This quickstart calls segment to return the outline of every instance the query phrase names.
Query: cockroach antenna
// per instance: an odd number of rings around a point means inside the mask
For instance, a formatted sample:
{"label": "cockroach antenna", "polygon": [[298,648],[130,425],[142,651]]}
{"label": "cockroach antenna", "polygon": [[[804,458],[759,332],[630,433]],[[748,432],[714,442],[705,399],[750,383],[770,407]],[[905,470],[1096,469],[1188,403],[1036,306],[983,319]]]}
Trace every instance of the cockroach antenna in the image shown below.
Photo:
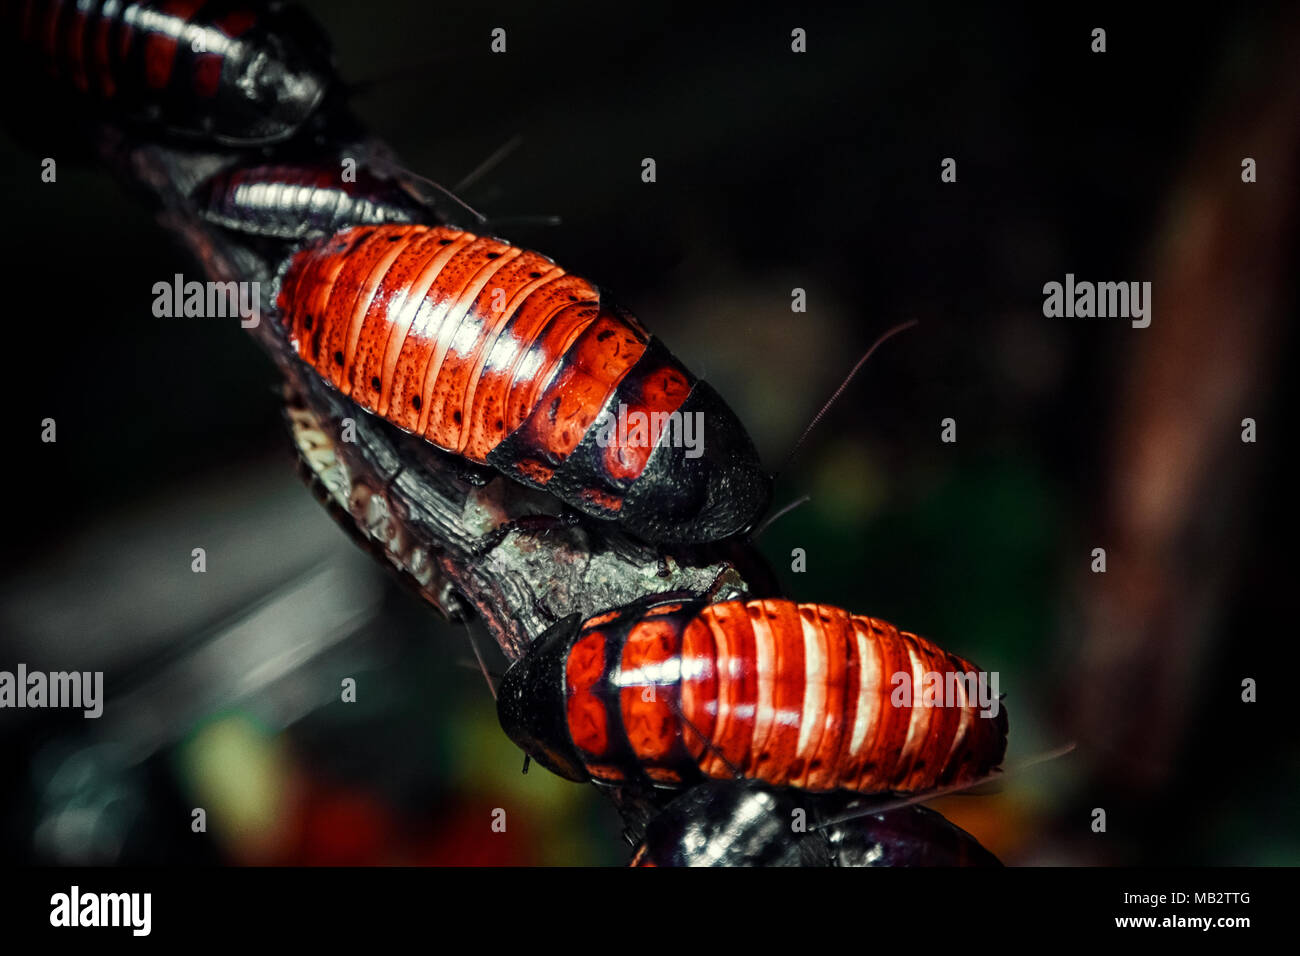
{"label": "cockroach antenna", "polygon": [[750,536],[750,541],[755,541],[777,520],[811,500],[811,495],[804,495],[784,506],[763,521]]}
{"label": "cockroach antenna", "polygon": [[524,137],[520,134],[516,134],[490,154],[456,184],[453,188],[453,192],[459,193],[464,192],[475,183],[498,165],[522,144]]}
{"label": "cockroach antenna", "polygon": [[853,367],[836,390],[817,413],[801,435],[778,470],[773,475],[773,481],[786,470],[810,434],[844,392],[867,361],[882,344],[893,336],[918,324],[919,320],[914,319],[896,325],[880,335]]}
{"label": "cockroach antenna", "polygon": [[[485,224],[489,221],[487,216],[477,210],[450,189],[430,178],[405,168],[400,168],[400,174],[410,180],[427,185],[435,190],[469,213],[479,225]],[[430,206],[435,204],[430,200]]]}
{"label": "cockroach antenna", "polygon": [[895,800],[869,806],[810,825],[809,829],[815,830],[833,826],[862,817],[886,812],[929,801],[944,796],[970,790],[994,779],[1001,779],[1018,774],[1036,765],[1062,757],[1076,749],[1076,742],[1071,742],[1053,750],[1035,755],[1005,770],[996,771],[978,779],[945,787],[939,787]]}
{"label": "cockroach antenna", "polygon": [[[483,160],[454,186],[451,191],[456,194],[464,194],[476,183],[496,167],[522,144],[525,138],[520,134],[516,134]],[[506,225],[519,226],[557,226],[563,223],[562,217],[552,214],[513,214],[515,215],[493,216],[485,222],[495,228]]]}
{"label": "cockroach antenna", "polygon": [[481,671],[494,701],[497,699],[497,689],[484,660],[477,642],[474,636],[470,623],[466,621],[466,630],[470,644]]}
{"label": "cockroach antenna", "polygon": [[744,775],[708,737],[695,726],[671,697],[666,697],[666,702],[684,726],[696,735],[706,749],[722,763],[723,763],[735,779],[739,780],[744,779]]}

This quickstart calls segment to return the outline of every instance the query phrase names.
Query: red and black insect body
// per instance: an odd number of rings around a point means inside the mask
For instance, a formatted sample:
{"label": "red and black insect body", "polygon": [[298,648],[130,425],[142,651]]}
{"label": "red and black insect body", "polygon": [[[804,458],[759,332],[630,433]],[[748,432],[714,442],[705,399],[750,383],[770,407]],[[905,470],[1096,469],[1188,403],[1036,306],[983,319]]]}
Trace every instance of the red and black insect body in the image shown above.
{"label": "red and black insect body", "polygon": [[1002,863],[972,836],[933,811],[915,804],[873,813],[869,807],[846,812],[853,804],[835,800],[840,795],[811,795],[787,788],[776,788],[751,780],[705,782],[677,797],[647,825],[644,839],[630,863],[634,866],[828,866],[855,867],[999,867]]}
{"label": "red and black insect body", "polygon": [[[562,269],[543,255],[451,227],[389,225],[351,229],[293,255],[283,273],[277,302],[293,347],[324,379],[366,409],[442,448],[552,494],[584,514],[612,521],[650,541],[695,543],[722,539],[748,529],[766,507],[771,483],[746,432],[715,391],[692,375],[627,312],[608,304],[593,284]],[[696,441],[680,441],[684,427],[694,427]]]}
{"label": "red and black insect body", "polygon": [[324,36],[305,13],[288,5],[231,0],[0,0],[0,18],[11,43],[37,68],[114,107],[126,118],[146,121],[174,133],[201,137],[229,145],[249,145],[281,141],[296,133],[322,102],[333,76]]}
{"label": "red and black insect body", "polygon": [[207,221],[243,233],[287,240],[327,236],[351,226],[417,222],[429,218],[428,208],[394,179],[381,179],[363,168],[345,181],[340,166],[333,167],[281,164],[226,168],[201,184],[191,197],[199,214]]}
{"label": "red and black insect body", "polygon": [[[980,704],[980,671],[968,662],[890,624],[825,605],[774,599],[707,604],[699,600],[644,603],[606,612],[581,623],[575,614],[554,626],[505,674],[498,698],[499,718],[510,737],[540,763],[566,778],[614,785],[637,784],[676,788],[700,779],[746,777],[811,791],[917,792],[979,780],[1002,762],[1008,722],[1004,708]],[[934,675],[954,691],[951,700],[926,696]],[[906,683],[910,694],[894,693]]]}

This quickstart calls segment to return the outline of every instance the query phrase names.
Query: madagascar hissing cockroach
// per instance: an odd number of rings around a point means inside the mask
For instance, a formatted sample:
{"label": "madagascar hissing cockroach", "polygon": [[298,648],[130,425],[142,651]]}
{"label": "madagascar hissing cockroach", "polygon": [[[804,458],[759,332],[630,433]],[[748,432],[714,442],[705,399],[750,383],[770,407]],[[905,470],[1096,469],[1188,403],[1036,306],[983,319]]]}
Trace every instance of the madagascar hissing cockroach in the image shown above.
{"label": "madagascar hissing cockroach", "polygon": [[117,109],[124,118],[145,121],[173,133],[201,137],[226,145],[255,145],[283,140],[295,134],[320,105],[334,77],[324,36],[304,12],[286,4],[238,0],[0,0],[0,20],[17,52],[36,67]]}
{"label": "madagascar hissing cockroach", "polygon": [[999,867],[1002,863],[967,832],[955,826],[938,813],[916,804],[876,811],[870,804],[857,808],[837,794],[818,795],[767,785],[755,780],[707,781],[689,789],[652,818],[630,865],[639,866]]}
{"label": "madagascar hissing cockroach", "polygon": [[361,167],[345,180],[339,166],[281,165],[232,166],[219,172],[201,184],[190,197],[198,213],[207,221],[239,232],[287,240],[330,235],[349,226],[415,222],[428,217],[428,208],[394,179],[382,179]]}
{"label": "madagascar hissing cockroach", "polygon": [[520,482],[546,491],[587,515],[610,521],[652,542],[716,541],[747,530],[766,507],[771,483],[742,424],[711,387],[698,380],[627,312],[608,303],[597,288],[538,253],[455,228],[414,224],[352,228],[294,254],[282,271],[277,302],[285,328],[296,353],[342,394],[390,422],[474,463],[487,465]]}
{"label": "madagascar hissing cockroach", "polygon": [[[706,603],[703,599],[647,601],[581,620],[574,614],[544,632],[506,674],[498,691],[499,718],[508,735],[532,757],[564,778],[615,785],[636,784],[677,788],[702,778],[750,778],[811,791],[916,792],[978,780],[1001,763],[1006,747],[1007,717],[998,700],[987,697],[988,677],[967,661],[886,622],[829,606],[776,599]],[[930,696],[937,680],[951,697]]]}

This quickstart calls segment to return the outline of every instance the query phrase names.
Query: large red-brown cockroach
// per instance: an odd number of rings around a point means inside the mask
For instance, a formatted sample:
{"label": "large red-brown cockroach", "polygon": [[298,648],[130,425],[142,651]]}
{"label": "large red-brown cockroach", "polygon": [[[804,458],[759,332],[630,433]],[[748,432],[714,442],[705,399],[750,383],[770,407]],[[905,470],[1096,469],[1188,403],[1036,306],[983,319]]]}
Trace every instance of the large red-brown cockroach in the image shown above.
{"label": "large red-brown cockroach", "polygon": [[[506,674],[497,694],[503,729],[531,756],[566,779],[679,788],[701,778],[751,778],[812,791],[917,792],[978,780],[1001,763],[1006,747],[1007,717],[999,702],[981,701],[988,677],[970,663],[888,623],[829,606],[778,599],[722,602],[673,599],[641,602],[581,621],[575,614],[551,627]],[[954,693],[939,704],[924,691],[936,677]]]}
{"label": "large red-brown cockroach", "polygon": [[839,795],[816,795],[768,785],[756,780],[708,781],[688,789],[651,820],[630,865],[639,866],[839,866],[843,867],[1002,866],[972,835],[950,823],[941,814],[915,804],[878,811],[868,805],[846,815],[854,802],[841,800]]}
{"label": "large red-brown cockroach", "polygon": [[296,240],[329,235],[351,226],[417,222],[429,218],[428,206],[395,179],[382,179],[362,167],[345,180],[338,167],[281,164],[277,165],[234,166],[217,173],[199,186],[191,197],[199,214],[210,222],[239,232],[287,240]]}
{"label": "large red-brown cockroach", "polygon": [[150,122],[176,134],[199,136],[227,145],[251,145],[280,141],[295,134],[320,105],[334,77],[323,35],[306,14],[290,5],[241,0],[0,0],[0,18],[10,39],[31,62],[80,91],[117,107],[123,117]]}
{"label": "large red-brown cockroach", "polygon": [[704,542],[744,532],[766,508],[771,484],[740,421],[708,384],[697,379],[628,313],[608,303],[593,284],[564,270],[541,254],[455,228],[414,224],[352,228],[291,256],[282,272],[277,303],[292,346],[325,380],[366,409],[454,454],[548,492],[587,515],[612,521],[651,542]]}

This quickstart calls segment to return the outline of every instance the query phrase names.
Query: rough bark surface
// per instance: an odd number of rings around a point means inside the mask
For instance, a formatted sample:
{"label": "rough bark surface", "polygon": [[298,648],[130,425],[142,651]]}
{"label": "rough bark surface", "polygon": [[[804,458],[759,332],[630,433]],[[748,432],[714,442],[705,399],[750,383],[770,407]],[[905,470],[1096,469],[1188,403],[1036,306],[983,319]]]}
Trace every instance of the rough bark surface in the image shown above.
{"label": "rough bark surface", "polygon": [[[419,596],[452,620],[480,617],[508,661],[517,660],[549,624],[575,613],[584,617],[662,592],[708,595],[713,600],[774,595],[771,571],[747,541],[662,550],[625,535],[612,524],[565,515],[556,499],[458,459],[370,414],[328,385],[294,354],[276,314],[277,276],[295,250],[291,244],[232,232],[202,220],[188,199],[195,187],[227,165],[251,160],[247,154],[217,150],[196,151],[156,142],[136,143],[111,127],[101,131],[100,154],[132,188],[158,205],[160,223],[193,252],[208,280],[260,283],[261,320],[248,330],[284,375],[285,418],[305,479],[340,524],[361,544],[392,567]],[[645,788],[601,786],[625,820],[628,843],[640,843],[648,823],[678,794]],[[321,161],[388,155],[381,144],[367,139],[318,137]],[[854,794],[821,796],[822,804],[858,808],[874,802]],[[915,845],[938,847],[949,825],[935,814],[942,826]],[[923,857],[908,849],[904,855],[918,864]],[[903,822],[916,815],[908,808],[897,817]]]}

